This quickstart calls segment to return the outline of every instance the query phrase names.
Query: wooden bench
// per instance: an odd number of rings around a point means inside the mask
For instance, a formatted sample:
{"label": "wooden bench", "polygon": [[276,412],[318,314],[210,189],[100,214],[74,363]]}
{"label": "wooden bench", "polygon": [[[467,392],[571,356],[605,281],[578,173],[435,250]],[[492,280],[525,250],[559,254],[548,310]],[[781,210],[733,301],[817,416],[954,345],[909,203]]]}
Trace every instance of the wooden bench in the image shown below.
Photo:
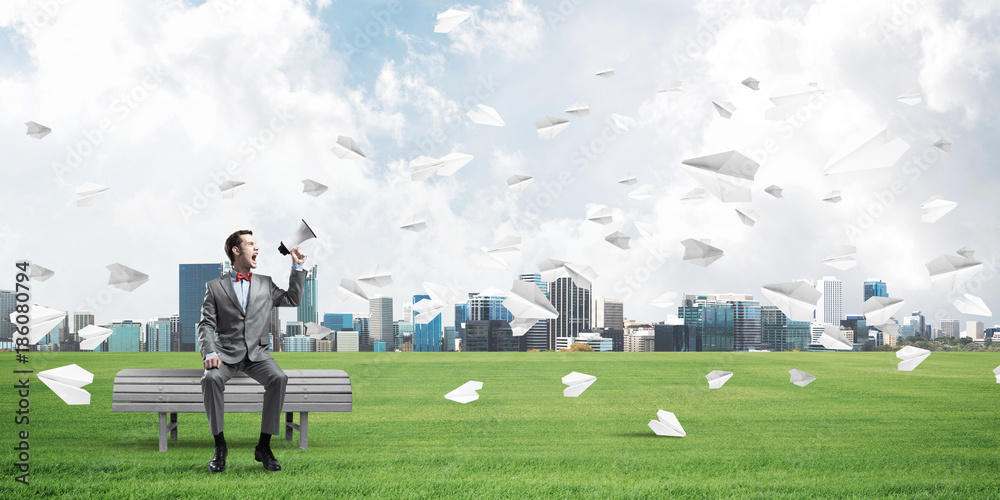
{"label": "wooden bench", "polygon": [[[159,414],[159,452],[167,451],[167,433],[171,441],[177,442],[177,413],[205,413],[201,387],[202,369],[123,369],[116,374],[113,389],[112,412],[155,412]],[[352,408],[352,391],[348,374],[344,370],[314,369],[310,370],[283,370],[288,377],[283,410],[286,414],[285,439],[291,442],[294,430],[299,431],[299,447],[304,450],[308,448],[308,412],[350,412]],[[225,385],[225,413],[262,412],[264,388],[241,371]],[[293,412],[300,412],[299,424],[293,422]]]}

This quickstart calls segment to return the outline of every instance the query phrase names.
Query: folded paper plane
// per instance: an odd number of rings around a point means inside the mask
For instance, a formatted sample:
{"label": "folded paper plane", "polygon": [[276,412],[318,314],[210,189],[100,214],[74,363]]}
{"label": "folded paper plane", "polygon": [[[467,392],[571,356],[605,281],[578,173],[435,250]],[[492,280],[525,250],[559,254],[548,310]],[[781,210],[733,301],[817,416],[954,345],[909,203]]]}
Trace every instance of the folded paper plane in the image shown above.
{"label": "folded paper plane", "polygon": [[75,192],[79,197],[77,200],[77,206],[84,207],[92,206],[109,191],[110,188],[106,186],[90,182],[87,182],[77,187]]}
{"label": "folded paper plane", "polygon": [[716,389],[720,388],[733,376],[733,372],[714,370],[705,376],[708,381],[710,389]]}
{"label": "folded paper plane", "polygon": [[834,153],[824,168],[825,175],[850,172],[888,168],[895,164],[909,148],[909,144],[898,137],[886,142],[886,128],[882,126],[874,126],[867,129],[862,130],[846,138],[839,149]]}
{"label": "folded paper plane", "polygon": [[504,238],[497,242],[491,248],[481,247],[479,251],[471,256],[474,262],[485,267],[489,267],[508,270],[509,268],[508,259],[518,256],[521,251],[520,247],[521,241],[521,237],[512,235]]}
{"label": "folded paper plane", "polygon": [[392,283],[391,272],[391,266],[382,264],[378,264],[359,277],[358,281],[381,288]]}
{"label": "folded paper plane", "polygon": [[534,177],[523,175],[513,175],[506,180],[508,187],[509,191],[516,193],[523,191],[532,181]]}
{"label": "folded paper plane", "polygon": [[822,260],[823,264],[833,267],[840,270],[849,270],[857,265],[856,255],[857,251],[856,247],[854,246],[845,245],[840,247],[837,251],[827,256]]}
{"label": "folded paper plane", "polygon": [[951,152],[952,143],[947,140],[942,138],[935,142],[933,145],[942,151],[947,152]]}
{"label": "folded paper plane", "polygon": [[755,91],[759,90],[759,80],[752,77],[748,77],[741,82],[743,85]]}
{"label": "folded paper plane", "polygon": [[678,93],[682,91],[682,82],[674,80],[675,81],[670,81],[663,85],[658,88],[657,93]]}
{"label": "folded paper plane", "polygon": [[331,150],[338,158],[348,160],[365,159],[366,157],[353,138],[345,136],[339,136],[336,143]]}
{"label": "folded paper plane", "polygon": [[737,108],[731,102],[725,101],[712,101],[713,105],[720,116],[729,120],[735,112]]}
{"label": "folded paper plane", "polygon": [[328,190],[328,186],[325,185],[310,179],[306,179],[302,181],[303,185],[303,192],[312,196],[317,197],[324,193]]}
{"label": "folded paper plane", "polygon": [[685,249],[683,260],[691,262],[691,263],[702,267],[706,267],[722,257],[725,253],[720,249],[715,247],[703,240],[688,239],[681,242]]}
{"label": "folded paper plane", "polygon": [[149,276],[132,268],[116,263],[105,267],[111,272],[108,284],[120,289],[131,292],[149,280]]}
{"label": "folded paper plane", "polygon": [[539,319],[554,319],[558,317],[558,312],[538,286],[534,283],[520,280],[515,280],[512,285],[511,292],[502,302],[503,307],[507,309],[515,318],[515,322],[510,323],[514,336],[524,335]]}
{"label": "folded paper plane", "polygon": [[940,196],[933,196],[919,206],[923,212],[921,218],[921,222],[928,223],[934,223],[940,219],[955,208],[959,204],[956,202],[942,199]]}
{"label": "folded paper plane", "polygon": [[886,297],[873,296],[862,304],[862,311],[868,325],[880,325],[888,323],[895,312],[901,308],[904,302],[902,299]]}
{"label": "folded paper plane", "polygon": [[842,198],[840,190],[832,190],[823,197],[822,201],[831,203],[835,204],[841,202]]}
{"label": "folded paper plane", "polygon": [[590,288],[593,282],[598,276],[596,272],[590,267],[558,260],[554,259],[548,259],[539,263],[538,265],[542,279],[547,282],[555,281],[555,279],[563,277],[569,277],[577,287],[584,288]]}
{"label": "folded paper plane", "polygon": [[103,327],[93,325],[89,325],[76,332],[80,339],[80,350],[83,351],[96,349],[99,346],[109,337],[113,334],[113,330]]}
{"label": "folded paper plane", "polygon": [[919,88],[915,88],[907,91],[897,97],[897,101],[910,105],[914,105],[920,103],[922,100],[921,90]]}
{"label": "folded paper plane", "polygon": [[305,328],[305,335],[309,337],[313,338],[317,340],[321,340],[326,337],[334,331],[315,322],[309,322],[304,324]]}
{"label": "folded paper plane", "polygon": [[701,188],[695,188],[685,194],[681,197],[681,201],[703,201],[704,199],[705,189]]}
{"label": "folded paper plane", "polygon": [[967,293],[957,299],[952,303],[959,311],[965,314],[990,317],[993,315],[990,310],[982,299],[976,296]]}
{"label": "folded paper plane", "polygon": [[46,385],[68,405],[90,405],[91,395],[81,387],[93,383],[93,374],[75,364],[64,366],[38,372],[38,379]]}
{"label": "folded paper plane", "polygon": [[658,420],[651,420],[648,425],[653,430],[655,434],[659,436],[682,437],[687,435],[677,418],[673,413],[665,411],[661,409],[657,413]]}
{"label": "folded paper plane", "polygon": [[651,184],[645,184],[627,193],[629,198],[640,200],[644,200],[652,196],[652,192],[655,187]]}
{"label": "folded paper plane", "polygon": [[66,311],[55,310],[34,304],[30,306],[27,323],[17,321],[17,317],[24,314],[13,311],[9,316],[9,321],[16,325],[27,325],[29,329],[28,341],[30,345],[34,345],[52,330],[58,323],[64,319],[66,315]]}
{"label": "folded paper plane", "polygon": [[618,183],[626,185],[633,185],[637,183],[637,179],[635,173],[629,171],[623,179],[618,180]]}
{"label": "folded paper plane", "polygon": [[771,195],[776,198],[781,198],[783,189],[776,185],[772,185],[766,188],[765,187],[765,192]]}
{"label": "folded paper plane", "polygon": [[579,117],[584,117],[590,114],[589,106],[587,102],[582,101],[578,101],[567,108],[566,107],[565,113],[573,115]]}
{"label": "folded paper plane", "polygon": [[638,221],[634,221],[634,224],[641,235],[647,238],[651,238],[655,237],[658,232],[655,225],[649,223]]}
{"label": "folded paper plane", "polygon": [[231,199],[240,191],[245,187],[245,182],[241,181],[229,180],[224,182],[219,186],[222,198]]}
{"label": "folded paper plane", "polygon": [[610,224],[613,220],[612,212],[611,208],[605,207],[597,207],[587,214],[587,218],[589,221],[604,225]]}
{"label": "folded paper plane", "polygon": [[819,343],[823,345],[826,349],[846,351],[853,350],[852,342],[844,336],[839,327],[837,326],[827,324],[823,326],[823,332],[819,339]]}
{"label": "folded paper plane", "polygon": [[711,155],[683,160],[684,170],[704,186],[710,193],[723,202],[748,202],[752,201],[750,188],[759,167],[758,163],[736,151],[729,151]]}
{"label": "folded paper plane", "polygon": [[961,285],[983,269],[983,263],[975,259],[958,256],[944,254],[926,264],[930,276],[932,289],[936,291],[943,291],[947,292],[954,291]]}
{"label": "folded paper plane", "polygon": [[965,258],[970,259],[974,259],[974,250],[968,247],[964,247],[956,251],[957,254]]}
{"label": "folded paper plane", "polygon": [[574,371],[562,378],[562,383],[570,386],[564,389],[564,397],[577,397],[581,394],[591,385],[596,381],[596,376],[588,375]]}
{"label": "folded paper plane", "polygon": [[605,238],[606,241],[619,248],[627,251],[630,247],[629,246],[630,237],[624,233],[620,231],[616,231],[608,235]]}
{"label": "folded paper plane", "polygon": [[993,372],[995,375],[997,379],[997,383],[1000,384],[1000,366],[999,366],[993,370]]}
{"label": "folded paper plane", "polygon": [[476,107],[467,112],[467,116],[475,123],[485,125],[501,127],[505,127],[505,122],[500,116],[494,108],[481,104],[477,104]]}
{"label": "folded paper plane", "polygon": [[792,321],[813,321],[818,302],[822,296],[822,293],[805,281],[793,281],[766,285],[761,288],[762,293]]}
{"label": "folded paper plane", "polygon": [[805,372],[795,369],[791,369],[793,370],[789,370],[790,375],[790,382],[800,387],[804,387],[817,379],[815,377]]}
{"label": "folded paper plane", "polygon": [[29,277],[40,282],[43,282],[54,276],[55,272],[35,263],[31,263],[29,267]]}
{"label": "folded paper plane", "polygon": [[464,404],[479,399],[479,395],[476,391],[483,389],[483,383],[476,381],[469,381],[444,396],[447,399]]}
{"label": "folded paper plane", "polygon": [[545,140],[553,138],[568,127],[570,121],[563,119],[549,116],[545,116],[535,121],[536,130],[538,139],[541,139]]}
{"label": "folded paper plane", "polygon": [[403,223],[400,227],[402,229],[415,232],[420,232],[427,228],[427,224],[425,218],[423,214],[414,214],[410,219]]}
{"label": "folded paper plane", "polygon": [[913,346],[908,345],[896,352],[896,356],[901,360],[898,365],[898,371],[911,371],[926,359],[930,355],[931,351]]}
{"label": "folded paper plane", "polygon": [[30,121],[25,123],[27,130],[26,134],[32,137],[37,139],[41,139],[47,135],[51,132],[50,128],[32,121]]}
{"label": "folded paper plane", "polygon": [[360,300],[366,302],[370,300],[358,282],[345,278],[341,280],[336,293],[339,298],[344,301],[352,299]]}
{"label": "folded paper plane", "polygon": [[759,219],[759,215],[756,211],[748,209],[743,209],[737,208],[736,211],[740,219],[744,224],[748,226],[753,227]]}
{"label": "folded paper plane", "polygon": [[464,21],[471,17],[471,13],[453,9],[449,9],[444,12],[437,15],[437,22],[434,29],[434,33],[448,33]]}
{"label": "folded paper plane", "polygon": [[668,292],[652,300],[652,305],[657,306],[655,307],[669,308],[675,304],[675,300],[677,296],[677,292]]}
{"label": "folded paper plane", "polygon": [[628,116],[612,113],[610,116],[615,126],[622,130],[626,132],[633,128],[637,126],[637,122],[632,118]]}
{"label": "folded paper plane", "polygon": [[612,66],[605,66],[595,73],[596,76],[600,76],[606,78],[611,78],[614,74],[614,70]]}
{"label": "folded paper plane", "polygon": [[816,85],[797,85],[778,89],[772,93],[769,99],[774,106],[765,110],[765,120],[773,121],[786,119],[789,115],[794,114],[804,107],[810,106],[812,103],[823,95],[823,91]]}
{"label": "folded paper plane", "polygon": [[412,308],[414,324],[428,324],[438,318],[445,309],[445,305],[430,299],[424,298],[413,304]]}

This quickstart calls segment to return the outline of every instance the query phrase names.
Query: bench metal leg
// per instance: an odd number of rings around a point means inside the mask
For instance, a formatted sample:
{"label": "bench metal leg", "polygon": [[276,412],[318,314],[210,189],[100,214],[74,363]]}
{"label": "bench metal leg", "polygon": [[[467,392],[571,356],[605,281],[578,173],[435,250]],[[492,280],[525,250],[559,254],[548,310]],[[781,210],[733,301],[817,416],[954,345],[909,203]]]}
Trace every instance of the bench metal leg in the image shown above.
{"label": "bench metal leg", "polygon": [[177,442],[178,435],[177,413],[170,413],[170,441]]}
{"label": "bench metal leg", "polygon": [[308,412],[300,412],[299,437],[300,444],[299,445],[300,449],[305,450],[308,448]]}
{"label": "bench metal leg", "polygon": [[159,452],[167,452],[167,436],[168,430],[167,413],[163,412],[159,412]]}

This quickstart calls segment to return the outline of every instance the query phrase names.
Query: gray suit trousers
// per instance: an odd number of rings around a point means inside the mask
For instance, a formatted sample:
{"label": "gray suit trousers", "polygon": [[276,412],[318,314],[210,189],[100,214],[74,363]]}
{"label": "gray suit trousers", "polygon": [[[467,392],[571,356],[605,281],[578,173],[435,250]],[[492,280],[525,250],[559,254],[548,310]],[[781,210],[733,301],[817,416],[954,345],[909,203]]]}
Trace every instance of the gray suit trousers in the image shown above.
{"label": "gray suit trousers", "polygon": [[211,433],[215,436],[224,430],[224,397],[225,385],[237,372],[242,371],[265,387],[261,425],[261,432],[273,435],[280,435],[282,406],[285,398],[287,376],[269,355],[266,359],[255,362],[246,357],[238,364],[229,364],[222,362],[220,368],[206,370],[201,380],[203,398]]}

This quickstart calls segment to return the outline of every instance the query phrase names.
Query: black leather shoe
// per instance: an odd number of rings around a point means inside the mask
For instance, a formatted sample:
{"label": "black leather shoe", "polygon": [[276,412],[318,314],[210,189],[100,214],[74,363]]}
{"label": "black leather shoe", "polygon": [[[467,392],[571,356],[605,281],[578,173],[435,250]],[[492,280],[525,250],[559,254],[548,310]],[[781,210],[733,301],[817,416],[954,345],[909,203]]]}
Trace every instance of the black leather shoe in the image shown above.
{"label": "black leather shoe", "polygon": [[268,447],[263,448],[257,447],[255,449],[255,460],[262,463],[265,469],[272,471],[278,471],[282,470],[279,461],[274,456],[270,448]]}
{"label": "black leather shoe", "polygon": [[209,463],[209,472],[216,473],[223,472],[226,467],[226,462],[228,451],[226,447],[216,446],[214,455]]}

